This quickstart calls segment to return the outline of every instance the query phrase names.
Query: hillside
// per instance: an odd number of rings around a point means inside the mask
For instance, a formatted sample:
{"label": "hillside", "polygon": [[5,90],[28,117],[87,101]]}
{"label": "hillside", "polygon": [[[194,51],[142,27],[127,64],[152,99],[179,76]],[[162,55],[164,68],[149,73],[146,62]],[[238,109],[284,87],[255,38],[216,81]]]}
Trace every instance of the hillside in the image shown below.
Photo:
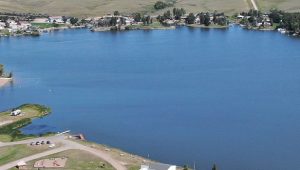
{"label": "hillside", "polygon": [[[0,11],[5,12],[27,12],[46,13],[52,15],[57,15],[76,16],[80,17],[95,16],[111,13],[115,10],[117,10],[123,13],[141,12],[142,11],[149,12],[155,14],[159,12],[153,12],[153,4],[158,0],[0,0]],[[230,14],[241,11],[248,10],[251,5],[248,4],[252,1],[250,0],[177,0],[175,4],[176,7],[181,7],[187,9],[188,12],[211,11],[216,10],[224,12]],[[275,7],[281,9],[291,11],[299,11],[300,7],[300,0],[256,0],[259,7],[264,10]]]}

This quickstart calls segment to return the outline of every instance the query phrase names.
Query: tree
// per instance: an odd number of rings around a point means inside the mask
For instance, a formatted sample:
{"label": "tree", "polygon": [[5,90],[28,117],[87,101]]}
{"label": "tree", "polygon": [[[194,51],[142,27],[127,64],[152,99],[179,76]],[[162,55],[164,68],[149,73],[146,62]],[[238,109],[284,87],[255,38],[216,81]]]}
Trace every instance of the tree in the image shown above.
{"label": "tree", "polygon": [[142,17],[141,18],[141,14],[139,13],[135,13],[134,15],[133,13],[133,17],[135,21],[136,22],[140,22]]}
{"label": "tree", "polygon": [[120,15],[119,11],[114,11],[114,16],[119,16]]}
{"label": "tree", "polygon": [[210,14],[207,12],[204,16],[204,24],[205,26],[209,26],[210,24]]}
{"label": "tree", "polygon": [[0,76],[2,76],[4,72],[3,64],[2,66],[0,63]]}
{"label": "tree", "polygon": [[157,1],[154,5],[154,9],[158,10],[166,8],[168,6],[165,2],[159,1]]}
{"label": "tree", "polygon": [[112,17],[110,21],[110,26],[116,26],[117,22],[117,18],[116,17]]}
{"label": "tree", "polygon": [[163,14],[164,20],[173,18],[171,17],[171,13],[169,9],[168,11],[167,11]]}
{"label": "tree", "polygon": [[189,24],[194,24],[195,22],[196,17],[195,16],[193,13],[189,13],[189,14],[186,19],[186,23]]}
{"label": "tree", "polygon": [[64,23],[66,23],[68,18],[64,16],[62,16],[62,19]]}
{"label": "tree", "polygon": [[188,170],[189,169],[187,165],[184,165],[183,168],[183,170]]}
{"label": "tree", "polygon": [[212,168],[212,170],[218,170],[218,169],[215,163]]}
{"label": "tree", "polygon": [[180,8],[173,8],[173,15],[176,20],[178,20],[184,15],[185,15],[186,12],[185,11],[183,8],[179,9]]}
{"label": "tree", "polygon": [[11,71],[8,76],[8,78],[12,78],[13,77],[13,73]]}
{"label": "tree", "polygon": [[149,15],[148,15],[143,18],[144,22],[143,20],[144,24],[145,25],[149,25],[151,21],[151,19]]}
{"label": "tree", "polygon": [[78,22],[78,18],[73,17],[71,18],[70,19],[70,23],[73,25],[77,23]]}

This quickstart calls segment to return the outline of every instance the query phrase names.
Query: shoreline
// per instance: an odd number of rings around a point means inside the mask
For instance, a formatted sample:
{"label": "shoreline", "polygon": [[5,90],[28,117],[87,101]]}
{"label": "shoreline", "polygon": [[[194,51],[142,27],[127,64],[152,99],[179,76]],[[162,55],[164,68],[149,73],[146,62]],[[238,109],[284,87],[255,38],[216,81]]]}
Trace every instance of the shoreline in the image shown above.
{"label": "shoreline", "polygon": [[0,88],[1,88],[8,84],[8,83],[13,81],[13,78],[8,78],[0,77]]}
{"label": "shoreline", "polygon": [[[62,152],[76,150],[86,151],[93,155],[97,155],[100,160],[104,160],[106,161],[117,170],[136,170],[140,169],[140,166],[146,163],[153,163],[164,164],[159,161],[152,160],[143,156],[138,155],[109,145],[91,141],[84,138],[77,138],[78,134],[74,134],[67,131],[61,133],[49,132],[44,134],[38,135],[26,135],[21,132],[20,129],[31,124],[33,119],[45,117],[51,113],[51,109],[47,106],[35,104],[25,104],[20,106],[15,109],[21,109],[24,111],[24,115],[13,117],[11,117],[9,113],[13,109],[9,109],[0,113],[0,147],[12,146],[20,144],[25,144],[31,147],[31,143],[41,140],[49,140],[54,141],[54,144],[57,144],[53,150],[63,148]],[[21,158],[0,164],[0,169],[4,168],[13,168],[21,160],[26,160],[26,162],[30,162],[35,161],[42,158],[46,156],[50,156],[56,154],[56,152],[52,152],[48,154],[49,151],[43,151],[39,153],[47,153],[47,155],[41,156],[34,159],[30,159],[31,157],[35,157],[34,153]],[[18,131],[18,137],[9,139],[4,136],[11,136],[12,131]],[[177,167],[181,170],[180,166]]]}
{"label": "shoreline", "polygon": [[192,28],[197,28],[212,29],[226,29],[230,27],[230,25],[225,26],[215,25],[211,25],[207,26],[198,24],[190,24],[185,26]]}

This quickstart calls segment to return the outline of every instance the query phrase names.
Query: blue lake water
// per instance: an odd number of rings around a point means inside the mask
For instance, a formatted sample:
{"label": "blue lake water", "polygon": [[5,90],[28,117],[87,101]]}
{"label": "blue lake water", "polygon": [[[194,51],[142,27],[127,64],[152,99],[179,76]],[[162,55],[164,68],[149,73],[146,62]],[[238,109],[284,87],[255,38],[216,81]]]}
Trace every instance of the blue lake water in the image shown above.
{"label": "blue lake water", "polygon": [[37,120],[23,130],[27,133],[39,133],[53,130],[57,131],[70,130],[83,133],[90,140],[120,148],[126,151],[145,156],[149,155],[151,159],[179,165],[196,163],[197,169],[209,170],[214,162],[223,170],[273,170],[300,169],[300,40],[272,32],[247,31],[236,26],[226,30],[211,30],[182,28],[171,30],[112,32],[93,33],[87,30],[71,30],[54,32],[38,37],[16,37],[0,39],[0,63],[6,64],[6,70],[13,71],[15,78],[14,84],[0,90],[0,111],[26,103],[38,103],[50,106],[53,112],[50,116]]}

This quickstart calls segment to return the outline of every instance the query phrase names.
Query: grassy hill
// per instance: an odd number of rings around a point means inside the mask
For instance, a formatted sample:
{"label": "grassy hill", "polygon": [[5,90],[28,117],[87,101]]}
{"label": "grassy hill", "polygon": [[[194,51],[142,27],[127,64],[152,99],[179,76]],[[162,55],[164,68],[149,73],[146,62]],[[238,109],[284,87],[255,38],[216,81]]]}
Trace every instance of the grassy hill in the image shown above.
{"label": "grassy hill", "polygon": [[[158,0],[0,0],[0,11],[5,12],[27,12],[46,13],[52,15],[57,15],[76,16],[80,17],[95,16],[111,13],[115,10],[117,10],[123,13],[141,12],[142,11],[155,14],[158,13],[153,10],[153,4]],[[211,11],[216,10],[224,12],[231,14],[236,12],[248,10],[249,8],[249,0],[176,0],[175,7],[181,7],[187,9],[188,12]],[[290,11],[300,11],[300,0],[256,0],[256,1],[261,9],[268,9],[274,7]],[[167,1],[173,1],[171,0],[164,0]]]}
{"label": "grassy hill", "polygon": [[259,8],[263,10],[267,10],[271,8],[275,8],[291,12],[300,12],[300,0],[256,0],[256,1],[258,4]]}

